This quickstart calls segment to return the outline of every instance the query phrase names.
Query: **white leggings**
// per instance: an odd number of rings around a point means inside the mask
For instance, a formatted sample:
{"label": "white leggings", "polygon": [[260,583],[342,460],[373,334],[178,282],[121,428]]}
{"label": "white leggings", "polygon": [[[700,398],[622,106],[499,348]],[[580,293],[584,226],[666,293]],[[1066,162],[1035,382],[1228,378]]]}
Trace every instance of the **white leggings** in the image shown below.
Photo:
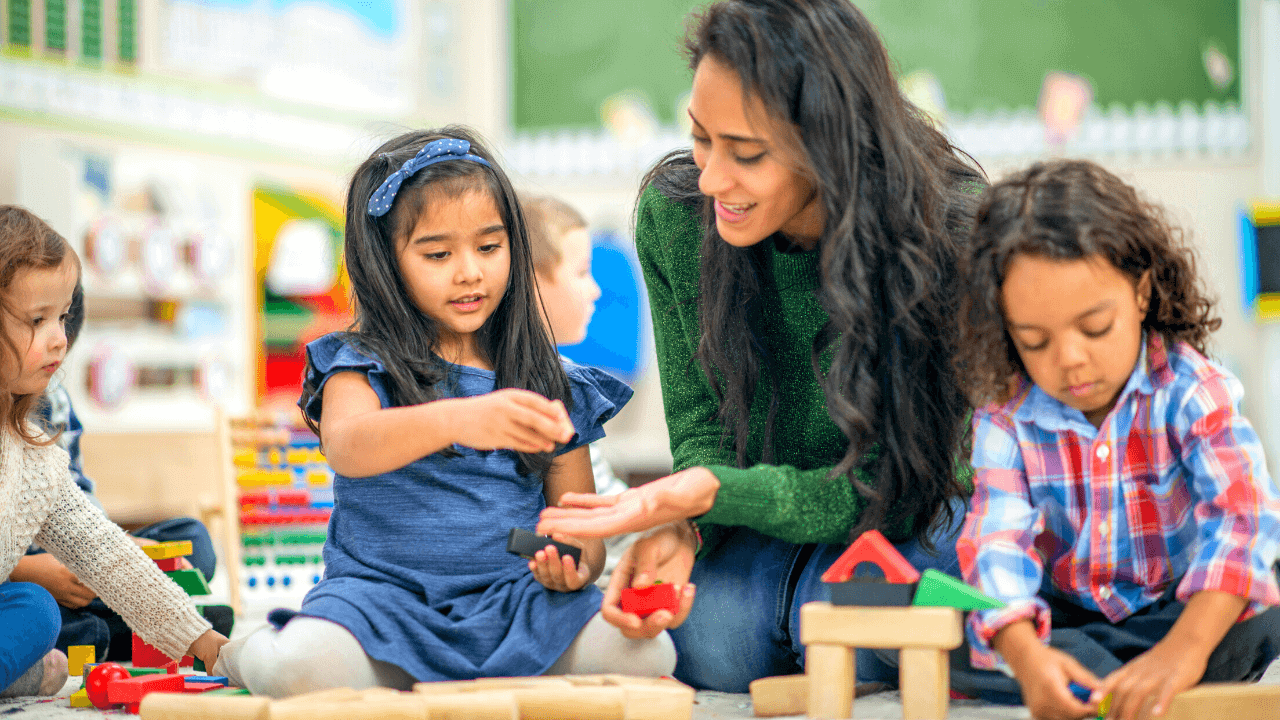
{"label": "white leggings", "polygon": [[[330,621],[307,617],[295,617],[280,631],[268,625],[225,646],[211,674],[227,676],[232,683],[247,688],[255,694],[279,698],[335,687],[365,688],[379,686],[408,691],[415,680],[398,666],[370,658],[347,629]],[[597,613],[584,627],[564,654],[546,671],[546,675],[620,673],[636,676],[658,677],[672,674],[676,663],[676,655],[672,641],[666,632],[652,639],[636,640],[627,639]]]}

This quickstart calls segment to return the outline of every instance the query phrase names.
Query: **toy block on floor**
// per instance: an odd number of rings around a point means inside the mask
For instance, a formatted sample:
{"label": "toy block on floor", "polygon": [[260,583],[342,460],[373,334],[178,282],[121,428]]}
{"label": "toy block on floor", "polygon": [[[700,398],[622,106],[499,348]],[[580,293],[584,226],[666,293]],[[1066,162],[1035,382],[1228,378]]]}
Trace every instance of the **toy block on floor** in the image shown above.
{"label": "toy block on floor", "polygon": [[933,569],[926,569],[918,583],[912,605],[919,606],[951,607],[962,610],[994,609],[1004,607],[1005,603],[990,597],[954,577]]}
{"label": "toy block on floor", "polygon": [[678,613],[680,608],[680,599],[674,584],[658,583],[645,588],[625,588],[621,591],[620,604],[622,612],[631,613],[643,618],[661,609],[666,609],[674,615]]}
{"label": "toy block on floor", "polygon": [[107,699],[112,704],[126,704],[139,703],[146,694],[159,691],[174,692],[181,692],[184,687],[184,682],[180,675],[161,675],[141,676],[115,680],[109,683],[107,687]]}
{"label": "toy block on floor", "polygon": [[949,676],[948,651],[959,646],[963,640],[961,612],[951,607],[908,607],[902,608],[838,606],[823,602],[809,602],[801,607],[801,640],[806,647],[808,685],[807,712],[811,718],[852,718],[855,688],[854,665],[854,648],[885,648],[900,650],[900,681],[904,720],[941,720],[947,716]]}
{"label": "toy block on floor", "polygon": [[203,573],[199,568],[172,571],[165,573],[173,580],[190,596],[210,595],[211,592]]}
{"label": "toy block on floor", "polygon": [[414,692],[429,696],[433,702],[443,702],[450,698],[464,698],[495,693],[508,693],[516,699],[519,717],[552,720],[589,717],[599,720],[691,720],[695,693],[692,688],[670,678],[639,678],[620,675],[572,675],[551,677],[486,678],[473,681],[425,682],[414,685]]}
{"label": "toy block on floor", "polygon": [[68,647],[68,675],[78,677],[83,675],[85,664],[93,664],[95,660],[96,647],[92,645],[73,645]]}
{"label": "toy block on floor", "polygon": [[822,576],[823,581],[829,583],[841,583],[850,580],[856,567],[863,562],[869,562],[879,567],[884,573],[886,582],[907,584],[917,582],[920,578],[920,574],[893,546],[878,530],[870,530],[859,536],[832,565]]}
{"label": "toy block on floor", "polygon": [[92,704],[88,698],[86,690],[81,689],[74,692],[69,698],[71,707],[76,708],[83,708],[92,707]]}
{"label": "toy block on floor", "polygon": [[153,561],[160,570],[167,572],[180,570],[182,567],[182,558],[180,557],[173,558],[157,559]]}
{"label": "toy block on floor", "polygon": [[174,541],[158,543],[153,545],[148,545],[141,547],[146,555],[153,560],[169,559],[191,555],[193,552],[192,542],[188,540],[184,541]]}
{"label": "toy block on floor", "polygon": [[140,668],[163,668],[172,661],[167,655],[144,641],[135,633],[132,636],[132,661],[134,666]]}
{"label": "toy block on floor", "polygon": [[217,695],[221,690],[197,695],[166,693],[152,693],[143,698],[138,711],[142,720],[269,720],[271,701],[267,698],[239,696]]}
{"label": "toy block on floor", "polygon": [[1245,683],[1215,683],[1201,685],[1175,695],[1161,720],[1200,720],[1204,718],[1221,717],[1233,720],[1273,720],[1280,715],[1280,686]]}
{"label": "toy block on floor", "polygon": [[758,717],[768,717],[803,714],[806,712],[809,683],[806,675],[790,675],[761,678],[751,682],[749,688],[754,714]]}

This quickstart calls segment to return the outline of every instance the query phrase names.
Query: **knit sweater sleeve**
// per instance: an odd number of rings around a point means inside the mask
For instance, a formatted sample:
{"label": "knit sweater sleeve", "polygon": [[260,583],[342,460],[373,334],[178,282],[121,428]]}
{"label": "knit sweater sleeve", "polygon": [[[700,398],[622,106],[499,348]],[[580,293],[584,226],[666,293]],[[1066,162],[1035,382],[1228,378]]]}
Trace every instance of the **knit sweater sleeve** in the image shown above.
{"label": "knit sweater sleeve", "polygon": [[47,486],[51,493],[49,513],[36,536],[37,542],[64,564],[111,608],[120,614],[139,637],[172,658],[182,658],[194,641],[211,627],[179,586],[165,575],[126,534],[89,502],[68,471],[66,453],[56,448],[29,447],[26,467],[29,472],[56,475],[41,482],[28,483],[34,487]]}
{"label": "knit sweater sleeve", "polygon": [[636,244],[648,291],[665,412],[675,471],[699,465],[708,468],[722,483],[712,509],[698,520],[703,529],[706,549],[714,547],[722,531],[714,526],[745,526],[781,540],[796,543],[847,543],[849,530],[857,524],[866,502],[845,479],[829,478],[833,466],[802,469],[785,465],[756,464],[747,468],[736,468],[731,445],[722,442],[723,425],[716,417],[718,402],[707,379],[694,358],[699,335],[697,302],[701,224],[693,210],[668,200],[652,187],[644,193],[637,215]]}

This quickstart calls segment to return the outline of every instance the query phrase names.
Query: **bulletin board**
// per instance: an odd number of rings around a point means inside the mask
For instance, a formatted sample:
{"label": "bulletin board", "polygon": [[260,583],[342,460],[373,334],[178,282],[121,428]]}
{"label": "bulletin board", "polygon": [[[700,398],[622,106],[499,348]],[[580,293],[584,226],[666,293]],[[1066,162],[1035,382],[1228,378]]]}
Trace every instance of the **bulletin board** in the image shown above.
{"label": "bulletin board", "polygon": [[[1239,0],[887,0],[856,0],[856,4],[880,31],[891,56],[903,74],[926,69],[939,79],[950,111],[957,114],[1035,106],[1045,73],[1062,70],[1091,80],[1098,105],[1168,102],[1240,102]],[[642,0],[613,4],[603,13],[597,0],[512,0],[513,123],[520,130],[599,126],[601,102],[619,92],[632,92],[646,99],[660,122],[673,123],[680,99],[689,90],[689,74],[680,49],[686,14],[707,3],[690,0]],[[1213,49],[1233,68],[1231,79],[1219,87],[1205,71],[1205,51]]]}

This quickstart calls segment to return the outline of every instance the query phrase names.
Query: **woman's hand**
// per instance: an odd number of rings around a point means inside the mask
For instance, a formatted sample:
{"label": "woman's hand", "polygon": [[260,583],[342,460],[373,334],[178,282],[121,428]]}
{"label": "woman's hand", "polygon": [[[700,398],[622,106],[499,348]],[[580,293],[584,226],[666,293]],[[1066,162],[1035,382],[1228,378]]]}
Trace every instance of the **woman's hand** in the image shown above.
{"label": "woman's hand", "polygon": [[9,580],[21,582],[30,582],[41,586],[51,594],[59,605],[72,609],[79,609],[86,606],[97,597],[95,592],[79,580],[76,575],[51,554],[46,553],[21,556],[10,574]]}
{"label": "woman's hand", "polygon": [[543,510],[537,529],[538,534],[562,533],[587,537],[608,537],[641,531],[704,514],[712,508],[720,485],[719,480],[705,467],[693,467],[650,482],[617,495],[601,496],[593,494],[567,493],[560,497],[560,507],[549,507]]}
{"label": "woman's hand", "polygon": [[460,408],[456,420],[455,443],[479,450],[508,449],[527,453],[552,452],[558,443],[566,443],[573,437],[574,427],[561,400],[550,400],[536,393],[521,389],[507,388],[477,396],[454,400],[459,403],[466,403],[466,409]]}
{"label": "woman's hand", "polygon": [[[529,567],[537,581],[550,590],[562,592],[571,592],[581,589],[589,582],[591,573],[585,563],[576,564],[573,558],[567,555],[561,556],[554,545],[548,544],[545,548],[538,550],[533,559],[529,561]],[[582,548],[581,542],[567,536],[557,534],[552,536],[554,540]]]}
{"label": "woman's hand", "polygon": [[[688,582],[693,566],[697,541],[688,523],[682,520],[653,529],[631,545],[619,560],[603,599],[601,614],[607,622],[619,628],[624,636],[631,639],[655,637],[666,629],[677,627],[686,619],[693,605],[696,587]],[[643,618],[631,613],[623,612],[619,604],[623,588],[643,588],[653,585],[656,581],[675,585],[680,601],[679,611],[674,614],[667,610],[659,610]]]}
{"label": "woman's hand", "polygon": [[222,646],[228,642],[228,638],[211,629],[205,632],[193,642],[189,649],[188,654],[201,660],[206,668],[210,670],[216,665]]}

